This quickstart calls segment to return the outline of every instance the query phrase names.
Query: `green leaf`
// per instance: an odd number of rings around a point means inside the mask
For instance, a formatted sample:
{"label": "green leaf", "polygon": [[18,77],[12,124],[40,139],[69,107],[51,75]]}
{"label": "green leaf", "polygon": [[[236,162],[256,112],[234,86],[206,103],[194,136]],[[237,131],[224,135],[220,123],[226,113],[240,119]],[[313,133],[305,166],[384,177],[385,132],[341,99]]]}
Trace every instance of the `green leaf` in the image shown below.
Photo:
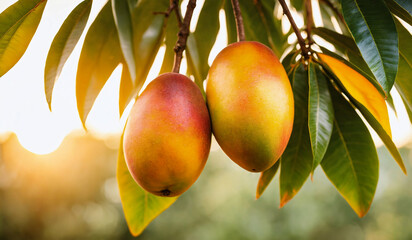
{"label": "green leaf", "polygon": [[179,27],[177,21],[176,17],[171,15],[167,20],[167,23],[165,33],[165,53],[162,65],[160,72],[161,73],[171,72],[173,70],[174,62],[174,54],[175,56],[174,48],[178,38]]}
{"label": "green leaf", "polygon": [[407,11],[411,16],[412,14],[412,2],[409,0],[394,0],[397,4]]}
{"label": "green leaf", "polygon": [[237,41],[237,32],[235,19],[232,6],[231,4],[231,0],[224,0],[224,8],[226,21],[227,35],[228,40],[228,44],[233,43]]}
{"label": "green leaf", "polygon": [[410,43],[412,39],[412,35],[408,31],[399,21],[396,21],[399,38],[399,46],[400,56],[398,74],[395,82],[395,86],[397,90],[401,96],[405,104],[405,106],[408,111],[408,113],[412,112],[412,47]]}
{"label": "green leaf", "polygon": [[[208,61],[209,54],[216,40],[217,35],[220,27],[219,20],[219,12],[223,4],[223,0],[207,0],[204,4],[201,10],[195,31],[192,33],[196,42],[197,49],[199,60],[198,59],[199,64],[198,68],[202,82],[206,79],[208,72],[209,68]],[[190,56],[194,57],[193,55]]]}
{"label": "green leaf", "polygon": [[312,176],[315,169],[321,162],[325,154],[332,134],[334,117],[332,102],[328,87],[326,78],[318,67],[310,60],[308,69],[309,87],[309,130],[311,142],[313,157]]}
{"label": "green leaf", "polygon": [[46,98],[50,111],[51,109],[52,94],[55,83],[59,77],[64,65],[75,47],[81,36],[87,23],[92,5],[92,0],[85,0],[76,7],[69,15],[64,22],[53,40],[47,57],[45,69],[45,90]]}
{"label": "green leaf", "polygon": [[292,0],[290,1],[292,6],[298,11],[302,11],[304,8],[304,0]]}
{"label": "green leaf", "polygon": [[193,35],[189,35],[187,40],[186,51],[187,60],[188,68],[188,75],[193,75],[195,82],[201,91],[203,96],[205,97],[205,92],[203,86],[203,82],[204,80],[201,75],[200,64],[200,60],[197,43]]}
{"label": "green leaf", "polygon": [[118,33],[119,37],[120,45],[125,61],[128,66],[129,72],[131,74],[131,78],[133,82],[136,80],[136,66],[134,54],[133,49],[134,51],[133,36],[133,26],[131,17],[131,13],[133,6],[131,2],[127,0],[111,0],[113,14]]}
{"label": "green leaf", "polygon": [[25,52],[30,42],[36,31],[38,26],[47,1],[45,0],[20,0],[6,9],[0,15],[0,77],[6,73],[18,62]]}
{"label": "green leaf", "polygon": [[269,39],[269,34],[265,25],[263,21],[260,13],[255,1],[245,0],[239,0],[240,7],[242,12],[242,15],[244,23],[245,30],[246,40],[251,41],[257,41],[273,49],[273,45],[271,43]]}
{"label": "green leaf", "polygon": [[398,67],[399,52],[398,51],[398,38],[395,25],[391,14],[382,0],[341,0],[344,18],[356,42],[363,57],[373,73],[375,77],[385,90],[388,94],[394,83]]}
{"label": "green leaf", "polygon": [[109,1],[100,12],[91,26],[86,36],[84,44],[81,52],[76,79],[76,88],[77,108],[83,125],[85,128],[85,122],[90,111],[98,95],[113,71],[119,64],[122,58],[117,32],[112,13],[111,5]]}
{"label": "green leaf", "polygon": [[322,18],[322,21],[325,28],[335,30],[335,28],[332,21],[332,17],[335,17],[338,23],[340,28],[342,31],[344,35],[349,35],[349,31],[346,25],[335,12],[334,10],[329,7],[326,3],[326,1],[319,1],[319,5]]}
{"label": "green leaf", "polygon": [[[395,1],[393,0],[386,0],[386,3],[391,12],[399,17],[410,25],[412,25],[412,15],[410,14],[410,10],[409,12]],[[410,5],[410,3],[406,3],[409,5]]]}
{"label": "green leaf", "polygon": [[278,170],[280,165],[280,161],[277,161],[272,167],[265,171],[261,173],[258,183],[256,194],[256,199],[259,199],[260,197],[266,189],[268,185],[269,185],[273,178],[276,174]]}
{"label": "green leaf", "polygon": [[337,50],[347,55],[349,60],[356,69],[361,70],[364,74],[368,76],[368,79],[371,79],[372,82],[376,82],[377,87],[382,88],[376,81],[373,74],[365,61],[362,57],[360,52],[356,45],[355,41],[350,37],[343,35],[331,30],[325,28],[319,27],[321,28],[314,28],[312,33],[314,33],[328,42],[334,45]]}
{"label": "green leaf", "polygon": [[150,0],[141,0],[133,10],[132,15],[134,52],[136,67],[136,80],[134,85],[130,86],[126,80],[121,82],[119,97],[119,109],[121,113],[132,98],[136,96],[142,88],[153,63],[157,53],[164,39],[166,22],[165,16],[161,14],[153,14],[153,12],[163,11],[169,7],[169,1],[165,0],[154,1]]}
{"label": "green leaf", "polygon": [[379,165],[377,153],[373,141],[367,128],[355,111],[347,101],[335,91],[331,90],[332,97],[335,111],[335,119],[332,137],[327,151],[321,165],[327,176],[334,185],[357,214],[362,217],[367,213],[372,202],[378,181],[379,169]]}
{"label": "green leaf", "polygon": [[160,214],[169,207],[176,201],[177,197],[159,197],[151,194],[142,189],[134,180],[130,174],[125,161],[123,151],[123,136],[122,134],[119,150],[117,165],[117,178],[121,200],[127,224],[132,235],[136,236],[140,235],[145,228]]}
{"label": "green leaf", "polygon": [[280,207],[282,207],[296,195],[308,177],[311,172],[313,163],[313,158],[308,127],[308,93],[309,89],[308,82],[308,74],[301,63],[294,71],[292,75],[292,87],[294,95],[295,107],[295,113],[292,133],[288,144],[281,158],[280,185],[280,199],[281,197]]}

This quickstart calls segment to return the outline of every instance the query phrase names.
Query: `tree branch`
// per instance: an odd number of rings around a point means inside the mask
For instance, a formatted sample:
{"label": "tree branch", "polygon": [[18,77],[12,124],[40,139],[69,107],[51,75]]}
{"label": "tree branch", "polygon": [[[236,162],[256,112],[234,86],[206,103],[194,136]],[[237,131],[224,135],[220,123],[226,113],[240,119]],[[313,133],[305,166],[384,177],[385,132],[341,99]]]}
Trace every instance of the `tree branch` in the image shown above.
{"label": "tree branch", "polygon": [[312,5],[311,0],[305,0],[306,19],[307,37],[309,48],[310,50],[311,45],[314,43],[312,37],[312,28],[314,24],[313,16]]}
{"label": "tree branch", "polygon": [[289,10],[289,9],[284,0],[279,0],[279,2],[281,5],[283,9],[284,14],[286,15],[297,37],[298,41],[299,44],[301,48],[302,54],[306,59],[309,57],[309,51],[307,47],[306,46],[305,41],[300,33],[300,32]]}
{"label": "tree branch", "polygon": [[[173,72],[178,73],[179,73],[180,67],[181,62],[183,57],[183,51],[185,50],[188,36],[190,32],[190,24],[194,9],[196,6],[196,0],[189,0],[184,18],[181,24],[180,29],[178,35],[178,39],[174,48],[175,54],[175,59],[174,63]],[[179,16],[180,18],[180,14],[179,12]]]}
{"label": "tree branch", "polygon": [[241,12],[240,5],[238,0],[231,0],[233,10],[235,17],[237,30],[238,38],[239,41],[245,41],[245,33],[243,20]]}

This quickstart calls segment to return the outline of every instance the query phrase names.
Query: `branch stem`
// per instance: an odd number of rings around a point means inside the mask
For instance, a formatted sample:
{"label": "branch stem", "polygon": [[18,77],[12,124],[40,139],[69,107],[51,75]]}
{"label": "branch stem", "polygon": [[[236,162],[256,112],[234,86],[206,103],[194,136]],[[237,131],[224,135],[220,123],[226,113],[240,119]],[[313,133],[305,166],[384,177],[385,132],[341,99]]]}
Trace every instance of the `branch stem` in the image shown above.
{"label": "branch stem", "polygon": [[306,19],[307,36],[308,46],[309,44],[309,50],[311,46],[314,43],[312,37],[312,28],[314,24],[313,16],[312,5],[311,0],[305,0]]}
{"label": "branch stem", "polygon": [[305,41],[302,36],[299,29],[296,24],[287,5],[284,0],[279,0],[279,2],[281,5],[283,9],[284,14],[286,15],[294,31],[296,36],[297,36],[298,42],[301,48],[302,54],[306,59],[309,58],[309,50],[306,46]]}
{"label": "branch stem", "polygon": [[[196,5],[196,0],[189,0],[184,18],[180,25],[180,29],[178,33],[178,39],[174,48],[175,54],[174,64],[173,68],[173,72],[178,73],[179,73],[181,63],[183,56],[183,51],[184,51],[186,47],[187,39],[190,33],[190,24],[194,9],[195,9]],[[177,8],[178,8],[178,4],[175,8],[176,14],[180,19],[180,12]]]}
{"label": "branch stem", "polygon": [[245,41],[245,32],[243,20],[241,12],[240,5],[238,0],[231,0],[233,10],[236,22],[236,23],[238,38],[239,41]]}

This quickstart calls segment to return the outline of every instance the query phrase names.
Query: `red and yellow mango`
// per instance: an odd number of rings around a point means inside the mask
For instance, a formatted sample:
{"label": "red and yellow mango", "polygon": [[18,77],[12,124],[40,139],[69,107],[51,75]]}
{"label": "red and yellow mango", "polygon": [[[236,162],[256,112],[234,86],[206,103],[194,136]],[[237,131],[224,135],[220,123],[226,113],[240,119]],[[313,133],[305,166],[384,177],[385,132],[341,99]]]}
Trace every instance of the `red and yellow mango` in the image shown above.
{"label": "red and yellow mango", "polygon": [[253,172],[261,172],[271,167],[280,157],[287,145],[292,131],[294,112],[293,94],[288,77],[281,63],[269,48],[257,42],[244,41],[229,45],[218,54],[209,71],[209,76],[206,89],[207,100],[212,123],[213,134],[224,152],[236,163],[246,170]]}
{"label": "red and yellow mango", "polygon": [[167,73],[160,76],[151,82],[136,101],[132,109],[125,129],[123,146],[127,165],[132,176],[141,187],[150,193],[161,196],[177,196],[186,191],[198,178],[204,167],[210,150],[211,138],[211,130],[210,119],[206,104],[199,89],[190,79],[183,75],[174,73]]}

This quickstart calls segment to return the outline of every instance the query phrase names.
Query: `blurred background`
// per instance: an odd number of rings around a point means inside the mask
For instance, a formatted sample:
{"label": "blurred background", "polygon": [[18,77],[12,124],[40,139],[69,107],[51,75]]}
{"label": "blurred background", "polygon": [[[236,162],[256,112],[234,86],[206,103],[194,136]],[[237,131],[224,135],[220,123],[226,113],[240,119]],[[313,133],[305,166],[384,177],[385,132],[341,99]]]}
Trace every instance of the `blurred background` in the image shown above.
{"label": "blurred background", "polygon": [[[123,214],[115,174],[119,139],[126,118],[119,118],[117,102],[121,66],[116,69],[99,96],[86,124],[89,130],[87,134],[81,127],[76,108],[75,95],[75,76],[80,50],[79,44],[69,59],[55,88],[52,107],[53,111],[49,112],[44,94],[43,73],[48,47],[64,19],[80,1],[49,0],[37,32],[26,53],[16,66],[0,79],[0,239],[131,239]],[[320,167],[315,173],[313,182],[309,180],[295,198],[283,208],[279,209],[279,181],[277,175],[260,200],[255,200],[255,192],[259,175],[246,172],[229,160],[214,141],[209,160],[199,180],[167,210],[151,223],[138,239],[352,239],[412,239],[412,190],[409,177],[404,175],[383,146],[378,149],[380,160],[380,177],[376,194],[370,212],[360,220],[327,179]],[[400,100],[397,93],[393,92],[397,113],[397,118],[391,109],[390,113],[395,143],[400,147],[408,172],[412,172],[412,130],[404,109],[397,104]],[[211,62],[220,50],[226,46],[224,12],[220,17],[222,27],[208,61]],[[165,48],[161,48],[147,79],[153,79],[159,71]],[[95,0],[90,18],[94,18],[106,0]],[[0,0],[0,12],[12,4],[17,0]],[[200,8],[204,1],[198,0],[198,7],[194,14],[193,28]],[[298,25],[302,26],[303,22],[295,12]],[[313,1],[316,16],[317,2]],[[381,143],[375,136],[376,143],[379,147]],[[185,72],[184,61],[181,72]],[[289,28],[285,22],[285,30]]]}

